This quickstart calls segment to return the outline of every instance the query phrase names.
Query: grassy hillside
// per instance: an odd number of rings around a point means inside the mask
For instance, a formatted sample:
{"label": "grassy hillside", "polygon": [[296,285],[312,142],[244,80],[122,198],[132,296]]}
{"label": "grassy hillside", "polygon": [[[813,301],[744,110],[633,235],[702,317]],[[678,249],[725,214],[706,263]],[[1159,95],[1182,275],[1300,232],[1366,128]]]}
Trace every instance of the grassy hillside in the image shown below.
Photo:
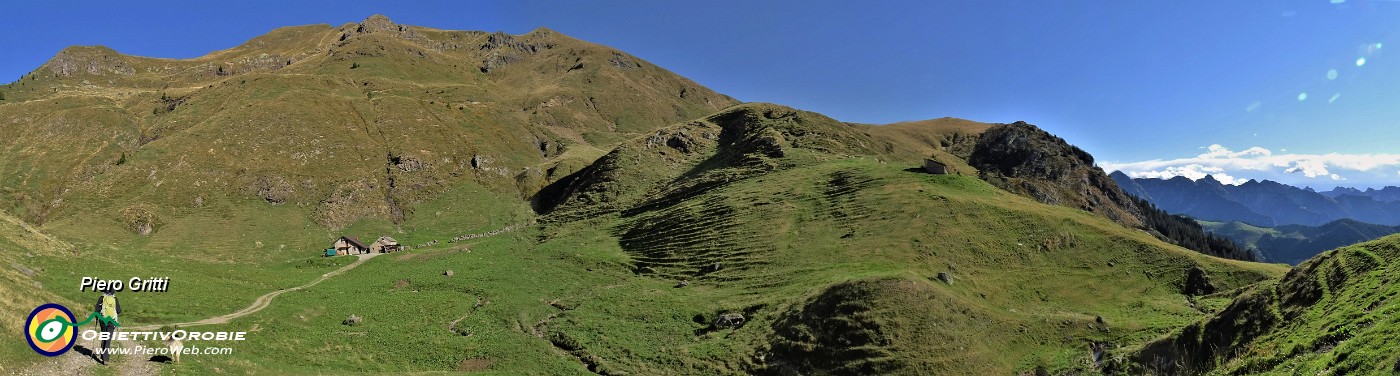
{"label": "grassy hillside", "polygon": [[0,103],[0,132],[13,136],[0,140],[0,206],[34,224],[67,223],[85,227],[113,222],[144,236],[193,219],[185,213],[209,200],[295,206],[311,212],[303,215],[323,227],[340,230],[363,220],[405,223],[419,206],[463,185],[482,186],[496,194],[526,197],[548,183],[587,164],[620,142],[679,120],[705,115],[736,102],[625,53],[542,29],[524,35],[442,30],[400,25],[378,15],[355,25],[282,28],[231,49],[188,60],[158,59],[124,55],[103,47],[70,47],[21,80],[3,86],[7,99]]}
{"label": "grassy hillside", "polygon": [[[537,196],[535,202],[553,202],[538,226],[479,240],[440,244],[377,259],[315,287],[282,295],[268,309],[224,325],[200,328],[250,331],[249,342],[209,344],[234,347],[236,352],[163,367],[170,373],[261,372],[271,373],[468,371],[565,374],[911,373],[922,370],[974,374],[1097,369],[1105,360],[1094,353],[1141,344],[1204,316],[1242,287],[1283,273],[1282,267],[1218,259],[1178,248],[1089,212],[1038,203],[965,175],[934,176],[912,171],[923,151],[886,141],[878,131],[779,106],[750,103],[631,140]],[[315,257],[313,251],[336,233],[315,222],[315,208],[270,204],[263,200],[210,197],[197,206],[170,210],[192,220],[160,224],[162,230],[139,236],[117,218],[57,219],[46,226],[74,240],[74,256],[39,262],[47,285],[71,284],[78,275],[168,275],[180,285],[165,294],[124,294],[129,320],[136,324],[186,321],[234,311],[259,294],[298,285],[350,261]],[[363,233],[404,231],[400,239],[410,244],[532,220],[527,206],[485,186],[462,185],[421,204],[397,226],[388,219],[356,221],[347,228]],[[1191,269],[1203,269],[1219,293],[1200,297],[1183,294]],[[60,298],[83,302],[94,297],[59,287]],[[359,326],[341,324],[351,314],[365,318]]]}
{"label": "grassy hillside", "polygon": [[[45,300],[84,307],[98,295],[73,288],[81,277],[169,276],[170,293],[122,293],[124,325],[158,325],[202,319],[237,311],[265,293],[285,291],[262,312],[200,329],[249,331],[249,341],[203,343],[234,348],[232,355],[192,356],[178,364],[152,366],[171,374],[263,373],[294,374],[469,371],[490,374],[983,374],[1092,372],[1116,362],[1105,354],[1123,354],[1216,312],[1240,292],[1285,273],[1286,267],[1216,258],[1168,244],[1135,227],[1137,215],[1087,154],[1028,124],[1000,125],[945,119],[880,126],[847,123],[783,106],[735,101],[624,53],[541,29],[522,35],[440,30],[395,24],[378,15],[355,25],[288,27],[200,58],[180,60],[127,56],[102,47],[72,47],[20,81],[2,87],[0,143],[0,206],[13,214],[0,217],[1,297],[17,312]],[[339,235],[396,237],[412,250],[376,257],[310,288],[288,290],[352,263],[351,257],[320,258],[320,251]],[[20,346],[0,347],[0,364],[46,367]],[[958,174],[929,175],[917,169],[928,156],[948,163]]]}
{"label": "grassy hillside", "polygon": [[[709,142],[648,144],[650,135],[630,142],[581,172],[543,224],[505,235],[377,258],[327,284],[280,298],[267,310],[221,328],[256,331],[257,341],[239,345],[234,356],[205,358],[170,369],[200,373],[229,369],[269,372],[381,372],[473,370],[505,374],[532,373],[571,374],[911,373],[924,372],[979,374],[1096,369],[1093,349],[1114,349],[1143,343],[1202,317],[1237,288],[1281,274],[1283,267],[1218,259],[1169,245],[1088,212],[1043,204],[1004,192],[972,176],[938,176],[908,171],[910,164],[887,162],[838,140],[861,140],[859,128],[773,105],[749,105],[661,130],[662,141],[681,132]],[[1200,297],[1183,295],[1187,271],[1202,267],[1222,294]],[[339,321],[352,314],[364,316],[364,324],[348,327]],[[582,202],[608,203],[584,216]],[[616,186],[649,194],[611,194]]]}
{"label": "grassy hillside", "polygon": [[[338,236],[393,236],[411,246],[528,222],[534,217],[526,198],[539,188],[592,162],[620,142],[673,122],[707,114],[736,102],[628,54],[542,29],[523,35],[434,29],[396,24],[377,16],[355,24],[302,26],[278,29],[233,48],[186,60],[135,57],[98,46],[68,48],[20,80],[2,86],[0,138],[0,207],[33,228],[68,243],[64,257],[24,256],[36,252],[2,252],[6,272],[39,271],[14,282],[24,286],[35,280],[46,289],[13,301],[26,314],[37,300],[90,303],[97,295],[76,291],[80,277],[118,278],[168,276],[173,284],[168,294],[123,294],[124,322],[155,324],[197,319],[238,310],[263,293],[298,285],[350,261],[315,257]],[[6,358],[0,364],[19,364],[22,358]]]}
{"label": "grassy hillside", "polygon": [[1262,238],[1266,236],[1282,236],[1282,234],[1272,228],[1255,226],[1245,223],[1237,221],[1222,222],[1197,220],[1198,223],[1209,232],[1228,237],[1248,247],[1257,247],[1257,242]]}
{"label": "grassy hillside", "polygon": [[1378,240],[1328,251],[1296,267],[1280,280],[1251,287],[1222,311],[1134,352],[1132,356],[1144,365],[1143,370],[1221,374],[1392,374],[1400,371],[1400,352],[1395,352],[1393,344],[1400,340],[1400,323],[1397,318],[1395,271],[1389,267],[1400,257],[1400,236],[1390,236]]}
{"label": "grassy hillside", "polygon": [[[1004,193],[970,177],[928,177],[872,162],[852,159],[772,174],[705,193],[666,210],[681,221],[660,223],[618,215],[548,226],[522,234],[374,260],[342,277],[346,280],[285,297],[268,310],[227,329],[259,328],[259,340],[240,347],[233,358],[208,358],[180,367],[297,371],[325,370],[422,371],[483,366],[499,372],[584,373],[587,367],[611,374],[730,373],[825,369],[811,363],[826,354],[845,352],[834,339],[860,333],[873,338],[878,348],[842,364],[888,371],[938,369],[958,373],[1005,373],[1042,366],[1052,370],[1087,369],[1090,343],[1135,344],[1157,337],[1202,315],[1180,292],[1186,269],[1198,264],[1209,269],[1223,291],[1280,273],[1279,267],[1223,261],[1170,246],[1092,215],[1037,203]],[[834,328],[799,313],[805,310],[821,311],[823,296],[849,294],[847,285],[868,286],[875,291],[849,303],[870,308],[865,328]],[[844,193],[829,195],[831,178],[846,173],[867,181]],[[747,323],[736,329],[711,327],[725,313],[742,313]],[[352,313],[366,317],[367,325],[347,328],[338,322]],[[651,242],[639,242],[647,234],[671,234]],[[937,280],[939,271],[951,274],[951,286]],[[449,323],[461,317],[459,333],[448,330]],[[875,357],[899,361],[880,365]]]}
{"label": "grassy hillside", "polygon": [[[55,272],[41,267],[42,260],[57,259],[71,259],[72,246],[41,232],[0,210],[0,306],[7,307],[0,310],[0,329],[7,333],[20,333],[24,331],[24,323],[31,309],[43,303],[56,302],[71,307],[75,306],[74,301],[62,298],[49,291],[62,288],[52,285],[45,285],[41,279]],[[0,372],[12,373],[38,359],[20,336],[12,336],[0,343]]]}

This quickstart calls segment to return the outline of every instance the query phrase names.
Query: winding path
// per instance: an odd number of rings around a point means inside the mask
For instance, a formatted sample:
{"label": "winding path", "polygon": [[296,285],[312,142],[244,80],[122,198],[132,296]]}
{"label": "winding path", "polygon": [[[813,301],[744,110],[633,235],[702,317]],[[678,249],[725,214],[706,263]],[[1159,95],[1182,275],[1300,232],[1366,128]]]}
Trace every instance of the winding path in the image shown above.
{"label": "winding path", "polygon": [[[100,367],[88,353],[97,346],[97,342],[82,340],[75,349],[44,363],[37,364],[28,369],[18,371],[12,374],[25,375],[61,375],[90,374],[95,372],[95,367]],[[269,306],[272,300],[283,293],[308,288],[334,276],[341,274],[358,266],[367,260],[382,254],[373,253],[357,255],[357,260],[336,270],[326,273],[314,280],[302,285],[265,294],[257,298],[250,306],[229,314],[196,321],[174,324],[180,327],[220,324],[257,312]],[[146,361],[142,356],[112,356],[117,375],[151,375],[159,372],[153,363]],[[122,331],[150,331],[159,329],[162,325],[122,326]],[[133,341],[117,341],[123,347],[134,348],[137,344]]]}
{"label": "winding path", "polygon": [[[232,313],[191,322],[159,325],[127,326],[120,327],[124,331],[152,331],[166,325],[182,327],[222,324],[257,312],[269,306],[274,299],[284,293],[309,288],[330,278],[344,273],[362,264],[369,259],[381,255],[380,253],[356,255],[357,260],[336,270],[326,273],[303,285],[271,292],[258,297],[247,307]],[[17,375],[69,375],[94,373],[96,367],[101,367],[87,354],[75,347],[74,350],[21,370],[11,371]],[[151,375],[159,373],[159,369],[151,362],[140,356],[115,356],[113,360],[114,374],[125,375]],[[531,225],[526,223],[508,226],[485,233],[468,235],[461,238],[475,239],[493,236],[513,231]],[[478,304],[471,312],[448,325],[448,329],[454,331],[457,323],[471,314],[483,302],[479,299]],[[79,345],[84,349],[96,346],[96,341],[80,341]],[[121,347],[135,347],[135,341],[120,341]]]}
{"label": "winding path", "polygon": [[[284,293],[309,288],[331,277],[341,274],[358,266],[367,260],[383,253],[356,254],[357,260],[336,270],[326,273],[314,280],[302,285],[286,289],[279,290],[268,293],[256,298],[250,306],[226,315],[218,316],[196,321],[172,324],[167,324],[179,327],[185,327],[206,325],[223,324],[235,319],[257,312],[269,306],[272,300]],[[147,325],[143,326],[121,327],[127,331],[146,331],[159,329],[162,325]]]}
{"label": "winding path", "polygon": [[[371,258],[381,255],[383,253],[356,254],[358,259],[352,263],[333,271],[327,273],[314,280],[302,285],[286,289],[270,292],[259,297],[248,307],[229,314],[191,322],[166,324],[181,327],[223,324],[235,319],[257,312],[267,307],[273,299],[285,292],[295,291],[311,287],[331,277],[341,274],[358,266]],[[511,232],[532,225],[533,221],[507,226],[483,233],[465,235],[454,238],[452,242],[484,238]],[[162,325],[144,325],[146,326],[122,327],[124,331],[147,331],[159,329]]]}

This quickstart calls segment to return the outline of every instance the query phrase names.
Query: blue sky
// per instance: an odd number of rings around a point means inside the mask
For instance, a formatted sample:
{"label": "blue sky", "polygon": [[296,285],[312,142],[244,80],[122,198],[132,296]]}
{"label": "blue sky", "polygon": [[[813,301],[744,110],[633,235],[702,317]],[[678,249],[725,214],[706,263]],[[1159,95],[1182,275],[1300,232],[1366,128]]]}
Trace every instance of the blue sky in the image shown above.
{"label": "blue sky", "polygon": [[1400,18],[1400,1],[997,1],[908,2],[758,1],[669,2],[641,1],[496,2],[403,1],[388,2],[316,1],[160,2],[14,2],[5,5],[5,32],[0,34],[0,80],[10,81],[39,66],[64,46],[102,44],[132,55],[187,58],[235,45],[279,26],[324,23],[339,25],[380,13],[400,23],[448,29],[526,32],[542,25],[575,37],[625,50],[741,100],[773,102],[824,113],[844,121],[878,123],[951,116],[991,122],[1030,121],[1092,152],[1103,167],[1145,176],[1214,174],[1223,181],[1267,179],[1317,187],[1400,184]]}

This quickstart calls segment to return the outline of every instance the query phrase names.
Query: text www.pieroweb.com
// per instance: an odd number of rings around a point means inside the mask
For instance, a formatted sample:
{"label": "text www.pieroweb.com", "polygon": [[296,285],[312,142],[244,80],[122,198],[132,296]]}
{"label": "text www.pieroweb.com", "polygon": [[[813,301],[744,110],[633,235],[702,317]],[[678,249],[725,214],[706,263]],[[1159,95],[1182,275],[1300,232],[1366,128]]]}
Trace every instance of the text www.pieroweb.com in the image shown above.
{"label": "text www.pieroweb.com", "polygon": [[[167,356],[173,355],[173,351],[170,347],[164,346],[150,347],[139,345],[133,347],[112,347],[107,349],[97,348],[93,350],[99,357],[104,351],[110,355],[145,355],[158,356],[162,355]],[[178,352],[183,355],[226,355],[232,353],[232,348],[228,347],[200,347],[196,345],[186,345]]]}

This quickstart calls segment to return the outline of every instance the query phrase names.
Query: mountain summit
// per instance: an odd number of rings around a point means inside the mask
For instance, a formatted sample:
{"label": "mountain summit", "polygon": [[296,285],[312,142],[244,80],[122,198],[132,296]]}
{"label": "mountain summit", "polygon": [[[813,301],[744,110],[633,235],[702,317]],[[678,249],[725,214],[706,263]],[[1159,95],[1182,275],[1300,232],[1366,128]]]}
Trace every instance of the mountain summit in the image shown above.
{"label": "mountain summit", "polygon": [[[466,181],[520,198],[590,162],[615,143],[679,120],[702,116],[737,102],[631,55],[542,28],[523,35],[469,31],[449,31],[397,24],[378,14],[361,22],[337,27],[316,25],[281,28],[232,48],[185,60],[128,56],[104,47],[70,47],[20,80],[1,87],[7,98],[0,107],[0,132],[13,136],[0,141],[0,150],[6,150],[0,169],[8,177],[0,194],[6,209],[36,224],[58,220],[126,222],[133,229],[150,227],[154,232],[188,214],[174,208],[253,197],[274,204],[313,208],[317,223],[336,229],[364,219],[403,220],[413,205]],[[61,153],[42,145],[64,145]]]}

